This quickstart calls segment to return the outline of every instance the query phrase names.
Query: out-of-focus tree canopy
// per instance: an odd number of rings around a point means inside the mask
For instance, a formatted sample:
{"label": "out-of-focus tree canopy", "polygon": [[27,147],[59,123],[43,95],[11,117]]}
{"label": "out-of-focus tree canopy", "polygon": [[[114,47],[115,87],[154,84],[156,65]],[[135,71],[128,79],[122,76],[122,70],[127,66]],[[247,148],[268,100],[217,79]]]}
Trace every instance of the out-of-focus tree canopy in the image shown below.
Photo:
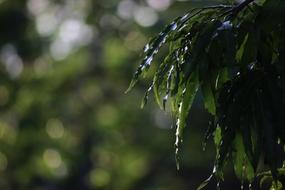
{"label": "out-of-focus tree canopy", "polygon": [[[200,97],[198,97],[190,117],[192,127],[184,132],[190,137],[185,140],[182,149],[181,171],[177,171],[175,166],[173,126],[174,122],[170,114],[165,114],[151,103],[143,110],[139,109],[141,99],[147,86],[145,81],[140,81],[135,89],[127,95],[124,94],[139,59],[144,44],[166,24],[179,15],[193,8],[220,3],[225,1],[205,0],[201,1],[171,0],[103,0],[0,0],[0,172],[0,190],[67,190],[78,189],[82,190],[101,189],[112,190],[116,189],[168,190],[195,189],[211,170],[211,164],[214,159],[214,147],[210,145],[205,153],[202,149],[201,132],[206,131],[209,115],[202,109]],[[238,183],[230,176],[223,186],[231,188]],[[147,74],[146,81],[151,78]],[[228,173],[233,173],[229,168]]]}

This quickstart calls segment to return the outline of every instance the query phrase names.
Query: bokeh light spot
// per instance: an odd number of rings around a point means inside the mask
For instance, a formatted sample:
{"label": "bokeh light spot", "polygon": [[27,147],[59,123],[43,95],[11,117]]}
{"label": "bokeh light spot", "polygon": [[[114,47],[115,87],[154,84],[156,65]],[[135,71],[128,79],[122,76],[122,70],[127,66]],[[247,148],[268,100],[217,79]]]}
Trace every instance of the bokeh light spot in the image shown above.
{"label": "bokeh light spot", "polygon": [[159,11],[163,11],[167,9],[171,4],[171,0],[147,0],[148,5],[153,8]]}
{"label": "bokeh light spot", "polygon": [[90,181],[93,186],[98,187],[102,187],[107,186],[111,179],[109,172],[104,169],[98,169],[100,168],[93,170],[90,174]]}
{"label": "bokeh light spot", "polygon": [[60,138],[64,135],[64,131],[65,131],[64,127],[62,123],[59,119],[49,119],[47,122],[46,127],[46,131],[48,135],[52,138]]}
{"label": "bokeh light spot", "polygon": [[46,149],[43,154],[43,159],[47,166],[53,169],[59,168],[61,166],[62,162],[61,156],[58,151],[57,151],[53,149]]}
{"label": "bokeh light spot", "polygon": [[30,13],[34,14],[32,15],[37,15],[42,13],[49,5],[49,2],[51,1],[45,0],[29,0],[27,3],[27,7]]}
{"label": "bokeh light spot", "polygon": [[4,64],[6,68],[6,70],[9,74],[11,78],[16,78],[22,73],[23,67],[23,62],[21,58],[17,53],[17,52],[16,48],[12,45],[11,44],[7,44],[1,49],[0,58],[1,60]]}
{"label": "bokeh light spot", "polygon": [[142,7],[137,8],[137,9],[134,14],[134,18],[136,22],[140,25],[144,27],[149,27],[154,25],[158,20],[158,16],[157,14],[152,8],[146,7],[140,6]]}
{"label": "bokeh light spot", "polygon": [[117,8],[117,12],[118,16],[124,19],[131,19],[135,10],[136,6],[137,6],[134,1],[128,0],[124,0],[120,2]]}
{"label": "bokeh light spot", "polygon": [[38,33],[42,36],[47,36],[52,35],[55,30],[56,30],[57,26],[57,21],[55,15],[56,13],[54,11],[50,11],[50,12],[45,13],[38,16],[36,20],[36,26]]}

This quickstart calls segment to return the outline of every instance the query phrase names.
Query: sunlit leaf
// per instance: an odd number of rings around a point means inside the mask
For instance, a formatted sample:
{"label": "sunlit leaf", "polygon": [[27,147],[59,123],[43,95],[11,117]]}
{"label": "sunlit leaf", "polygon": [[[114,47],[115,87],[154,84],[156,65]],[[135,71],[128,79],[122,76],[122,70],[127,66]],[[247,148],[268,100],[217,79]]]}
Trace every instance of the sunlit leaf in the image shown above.
{"label": "sunlit leaf", "polygon": [[238,132],[235,137],[234,144],[233,159],[234,165],[234,169],[237,176],[241,180],[247,180],[250,182],[252,182],[255,176],[252,165],[251,165],[245,152],[244,143],[242,137]]}

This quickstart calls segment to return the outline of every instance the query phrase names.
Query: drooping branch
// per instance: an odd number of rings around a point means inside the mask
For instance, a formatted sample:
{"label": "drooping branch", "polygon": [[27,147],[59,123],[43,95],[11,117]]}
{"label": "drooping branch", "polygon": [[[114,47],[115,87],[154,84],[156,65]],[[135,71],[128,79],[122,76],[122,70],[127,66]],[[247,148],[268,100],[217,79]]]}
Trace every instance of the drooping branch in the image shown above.
{"label": "drooping branch", "polygon": [[225,13],[223,14],[225,15],[230,14],[230,17],[232,17],[236,15],[251,3],[255,1],[256,0],[244,0],[244,1],[235,6],[231,9]]}
{"label": "drooping branch", "polygon": [[235,7],[234,7],[232,11],[234,12],[232,13],[238,13],[239,12],[251,3],[255,1],[256,0],[246,0],[242,2]]}

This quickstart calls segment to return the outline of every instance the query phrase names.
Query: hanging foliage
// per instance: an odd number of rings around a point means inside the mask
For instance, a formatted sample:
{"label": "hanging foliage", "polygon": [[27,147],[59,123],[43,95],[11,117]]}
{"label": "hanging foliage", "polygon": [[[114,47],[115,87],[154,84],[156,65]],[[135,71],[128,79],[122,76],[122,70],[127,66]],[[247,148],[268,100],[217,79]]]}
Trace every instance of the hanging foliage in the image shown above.
{"label": "hanging foliage", "polygon": [[[220,5],[195,9],[176,19],[146,45],[144,51],[144,58],[134,75],[128,91],[135,85],[141,75],[147,72],[160,49],[164,44],[169,50],[163,61],[156,66],[156,72],[143,100],[142,106],[146,103],[150,92],[152,92],[158,104],[164,109],[167,101],[171,103],[171,109],[176,119],[176,139],[175,144],[177,156],[182,138],[188,114],[198,90],[202,91],[204,106],[213,117],[215,122],[207,130],[205,137],[213,136],[217,151],[213,173],[198,189],[204,188],[214,175],[219,184],[223,179],[223,170],[226,163],[232,163],[237,177],[241,180],[242,184],[246,182],[250,184],[257,178],[262,178],[261,182],[267,179],[272,180],[272,189],[282,189],[282,177],[284,181],[284,168],[282,168],[282,155],[285,141],[284,113],[284,83],[285,29],[285,0],[266,0],[262,1],[246,0],[236,5]],[[268,171],[260,170],[260,165],[265,165]]]}

